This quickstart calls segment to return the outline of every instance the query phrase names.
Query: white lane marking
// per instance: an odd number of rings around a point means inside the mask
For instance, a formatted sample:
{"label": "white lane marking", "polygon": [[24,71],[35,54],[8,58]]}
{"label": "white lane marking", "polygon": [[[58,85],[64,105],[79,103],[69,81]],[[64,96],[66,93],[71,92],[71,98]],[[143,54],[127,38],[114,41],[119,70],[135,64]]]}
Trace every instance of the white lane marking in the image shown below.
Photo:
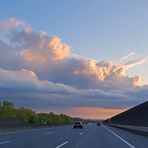
{"label": "white lane marking", "polygon": [[82,135],[84,133],[82,132],[79,134]]}
{"label": "white lane marking", "polygon": [[54,131],[50,131],[52,132],[47,132],[44,134],[52,134],[56,132]]}
{"label": "white lane marking", "polygon": [[110,132],[115,136],[120,139],[120,140],[126,144],[131,148],[137,148],[122,138],[114,132],[105,126],[103,126],[104,128]]}
{"label": "white lane marking", "polygon": [[57,146],[56,148],[59,148],[63,146],[69,142],[67,141],[65,141],[65,142]]}
{"label": "white lane marking", "polygon": [[10,143],[12,141],[3,141],[5,142],[0,142],[0,145]]}

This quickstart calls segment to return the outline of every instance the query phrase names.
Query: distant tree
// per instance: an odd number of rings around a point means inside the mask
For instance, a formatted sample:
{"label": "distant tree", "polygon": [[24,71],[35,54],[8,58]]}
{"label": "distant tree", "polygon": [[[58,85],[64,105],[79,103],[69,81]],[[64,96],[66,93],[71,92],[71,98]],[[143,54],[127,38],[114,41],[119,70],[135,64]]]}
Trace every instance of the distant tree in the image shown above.
{"label": "distant tree", "polygon": [[18,111],[14,106],[12,102],[7,101],[3,101],[0,106],[0,116],[3,117],[12,118],[16,118],[17,116]]}
{"label": "distant tree", "polygon": [[37,123],[38,121],[38,119],[36,113],[30,109],[21,107],[19,110],[19,115],[18,115],[21,120],[25,123]]}
{"label": "distant tree", "polygon": [[3,101],[2,106],[7,109],[13,109],[14,107],[13,103],[9,101]]}
{"label": "distant tree", "polygon": [[0,101],[0,118],[2,115],[2,103]]}
{"label": "distant tree", "polygon": [[36,116],[38,116],[38,119],[41,124],[45,124],[49,123],[49,118],[47,113],[40,113]]}
{"label": "distant tree", "polygon": [[53,125],[68,124],[73,122],[74,121],[73,118],[70,117],[63,114],[58,115],[52,112],[48,113],[42,113],[36,114],[36,112],[31,110],[31,109],[26,108],[22,107],[18,109],[15,108],[12,102],[6,101],[2,101],[4,102],[0,102],[0,117],[7,118],[17,118],[21,119],[24,123],[28,124],[29,123],[37,123]]}

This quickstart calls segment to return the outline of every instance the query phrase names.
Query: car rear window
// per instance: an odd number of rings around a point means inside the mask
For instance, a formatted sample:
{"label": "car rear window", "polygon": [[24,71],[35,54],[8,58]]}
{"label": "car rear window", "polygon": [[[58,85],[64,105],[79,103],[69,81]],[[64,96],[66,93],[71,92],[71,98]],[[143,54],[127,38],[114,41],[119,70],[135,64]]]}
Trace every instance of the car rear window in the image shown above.
{"label": "car rear window", "polygon": [[79,122],[75,122],[75,124],[82,124]]}

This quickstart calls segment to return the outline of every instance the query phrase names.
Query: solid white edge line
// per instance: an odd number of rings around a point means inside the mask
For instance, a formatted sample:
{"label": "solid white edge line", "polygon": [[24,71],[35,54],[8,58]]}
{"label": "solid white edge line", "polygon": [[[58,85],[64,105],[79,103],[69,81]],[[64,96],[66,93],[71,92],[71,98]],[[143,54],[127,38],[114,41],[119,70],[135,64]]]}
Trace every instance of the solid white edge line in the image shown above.
{"label": "solid white edge line", "polygon": [[65,141],[65,142],[56,147],[57,148],[59,148],[63,146],[69,142],[67,141]]}
{"label": "solid white edge line", "polygon": [[5,142],[0,142],[0,145],[10,143],[12,141],[3,141]]}
{"label": "solid white edge line", "polygon": [[137,148],[122,138],[114,132],[105,126],[103,126],[104,128],[110,132],[115,136],[120,139],[120,140],[126,144],[131,148]]}

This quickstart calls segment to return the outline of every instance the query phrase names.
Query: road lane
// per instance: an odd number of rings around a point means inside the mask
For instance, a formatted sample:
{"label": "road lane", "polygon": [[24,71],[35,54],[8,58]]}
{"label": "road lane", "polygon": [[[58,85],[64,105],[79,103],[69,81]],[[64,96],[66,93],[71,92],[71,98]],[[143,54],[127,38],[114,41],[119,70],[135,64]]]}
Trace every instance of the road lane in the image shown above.
{"label": "road lane", "polygon": [[0,135],[0,139],[3,141],[10,140],[11,138],[11,144],[8,144],[4,146],[7,148],[19,148],[17,147],[26,148],[33,148],[31,147],[42,148],[46,147],[49,148],[55,148],[59,143],[59,145],[64,141],[65,141],[73,136],[77,137],[78,134],[79,136],[80,130],[81,129],[76,129],[76,130],[71,127],[73,126],[62,126],[64,127],[48,128],[49,129],[36,130],[25,132],[20,132],[8,134]]}
{"label": "road lane", "polygon": [[[0,143],[0,148],[33,148],[31,147],[40,148],[113,148],[117,147],[122,148],[133,148],[129,146],[130,144],[135,148],[147,148],[148,144],[148,138],[125,131],[116,128],[108,127],[107,126],[108,130],[102,126],[98,126],[91,124],[83,127],[85,128],[83,129],[73,129],[72,126],[66,126],[51,128],[42,129],[24,132],[15,133],[0,135]],[[119,136],[114,136],[117,135]],[[126,142],[123,141],[125,140]]]}
{"label": "road lane", "polygon": [[148,137],[140,135],[130,132],[116,128],[112,127],[108,127],[117,134],[121,136],[123,139],[127,141],[133,145],[137,148],[147,148],[148,146]]}
{"label": "road lane", "polygon": [[54,131],[49,131],[51,132],[47,132],[44,134],[52,134],[56,132]]}
{"label": "road lane", "polygon": [[65,142],[57,146],[56,147],[56,148],[60,148],[69,142],[67,141],[65,141]]}
{"label": "road lane", "polygon": [[117,134],[107,127],[106,126],[102,126],[106,129],[119,139],[126,144],[131,148],[135,148],[135,146],[134,146],[127,141],[122,138]]}
{"label": "road lane", "polygon": [[84,138],[80,140],[74,148],[84,148],[82,147],[87,148],[113,148],[117,147],[122,148],[130,148],[121,141],[108,132],[106,129],[101,126],[98,127],[94,126],[95,127],[91,127],[94,129],[90,131]]}
{"label": "road lane", "polygon": [[2,141],[4,142],[0,142],[0,145],[6,144],[12,142],[10,141]]}

